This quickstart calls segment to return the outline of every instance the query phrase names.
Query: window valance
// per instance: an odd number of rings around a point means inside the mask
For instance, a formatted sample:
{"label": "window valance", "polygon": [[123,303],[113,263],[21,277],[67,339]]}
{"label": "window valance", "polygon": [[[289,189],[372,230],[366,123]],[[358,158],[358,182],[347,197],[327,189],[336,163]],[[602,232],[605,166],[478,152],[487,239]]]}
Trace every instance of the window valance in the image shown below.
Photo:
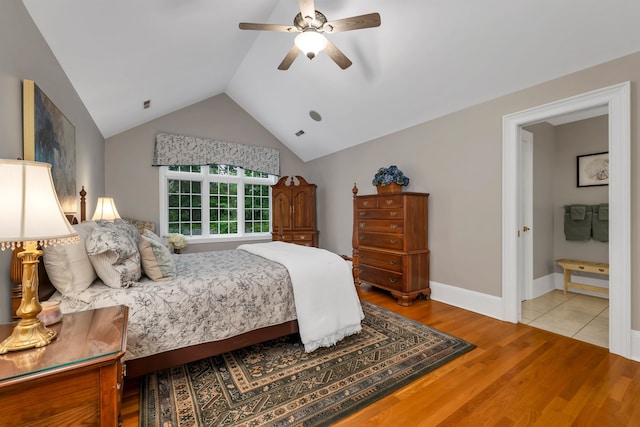
{"label": "window valance", "polygon": [[164,133],[157,133],[153,161],[153,166],[161,166],[178,165],[182,166],[218,164],[236,166],[255,171],[279,176],[279,150],[265,147],[253,146],[211,139]]}

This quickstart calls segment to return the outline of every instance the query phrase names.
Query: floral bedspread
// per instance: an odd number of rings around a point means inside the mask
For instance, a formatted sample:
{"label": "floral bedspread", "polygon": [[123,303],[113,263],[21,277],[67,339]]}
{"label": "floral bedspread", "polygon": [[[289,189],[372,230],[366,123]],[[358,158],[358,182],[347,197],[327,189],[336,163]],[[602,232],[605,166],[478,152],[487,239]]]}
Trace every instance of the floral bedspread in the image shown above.
{"label": "floral bedspread", "polygon": [[86,290],[71,298],[56,294],[51,299],[60,300],[62,313],[71,312],[122,304],[129,307],[129,319],[126,360],[138,358],[161,352],[196,344],[227,338],[252,330],[285,322],[296,318],[296,314],[291,281],[286,268],[280,264],[241,250],[220,251],[174,255],[177,268],[177,279],[155,282],[145,278],[129,288],[113,289],[97,281]]}

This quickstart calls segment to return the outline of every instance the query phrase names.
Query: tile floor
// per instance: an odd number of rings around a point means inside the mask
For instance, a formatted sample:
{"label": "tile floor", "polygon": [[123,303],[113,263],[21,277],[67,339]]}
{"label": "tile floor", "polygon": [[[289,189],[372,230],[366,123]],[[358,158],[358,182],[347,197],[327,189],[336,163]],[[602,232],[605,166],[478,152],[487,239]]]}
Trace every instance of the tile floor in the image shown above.
{"label": "tile floor", "polygon": [[555,290],[535,299],[522,302],[522,318],[521,322],[535,327],[604,347],[608,346],[609,299],[568,292],[565,296],[561,290]]}

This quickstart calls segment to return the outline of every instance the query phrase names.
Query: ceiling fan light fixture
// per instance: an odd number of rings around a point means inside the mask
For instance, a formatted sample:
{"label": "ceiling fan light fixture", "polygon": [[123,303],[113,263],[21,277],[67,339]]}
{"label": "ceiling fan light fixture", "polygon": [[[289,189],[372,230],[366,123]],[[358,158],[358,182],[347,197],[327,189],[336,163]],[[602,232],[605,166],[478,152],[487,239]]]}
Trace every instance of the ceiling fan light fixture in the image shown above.
{"label": "ceiling fan light fixture", "polygon": [[308,30],[299,34],[295,39],[295,46],[305,54],[309,59],[313,59],[317,54],[327,46],[327,39],[321,34],[314,30]]}

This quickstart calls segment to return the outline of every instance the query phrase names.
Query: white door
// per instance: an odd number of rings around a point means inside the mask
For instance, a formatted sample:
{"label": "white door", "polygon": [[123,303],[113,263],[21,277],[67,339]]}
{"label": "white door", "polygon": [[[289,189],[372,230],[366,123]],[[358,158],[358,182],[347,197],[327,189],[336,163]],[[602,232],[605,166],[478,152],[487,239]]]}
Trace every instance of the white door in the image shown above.
{"label": "white door", "polygon": [[[518,175],[518,216],[519,220],[518,239],[518,279],[519,301],[527,300],[533,298],[533,213],[533,134],[521,128],[519,130],[519,168],[520,172]],[[520,321],[520,310],[518,317]]]}

